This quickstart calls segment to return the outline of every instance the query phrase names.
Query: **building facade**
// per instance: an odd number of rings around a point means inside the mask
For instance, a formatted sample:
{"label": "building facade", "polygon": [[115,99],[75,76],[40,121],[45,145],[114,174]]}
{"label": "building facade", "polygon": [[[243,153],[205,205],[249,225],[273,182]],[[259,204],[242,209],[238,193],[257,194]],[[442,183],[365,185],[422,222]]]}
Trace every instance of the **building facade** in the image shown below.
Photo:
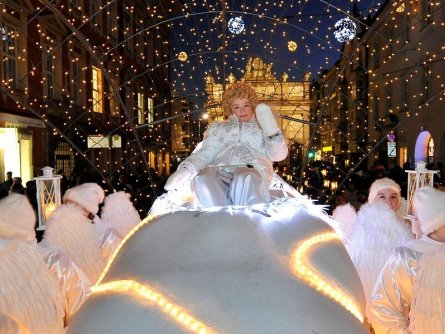
{"label": "building facade", "polygon": [[445,27],[441,23],[445,18],[445,9],[433,1],[423,0],[412,3],[402,3],[390,0],[384,2],[374,17],[366,20],[354,14],[356,23],[361,25],[357,37],[343,45],[343,53],[340,60],[317,80],[316,87],[320,98],[313,108],[320,111],[326,104],[326,110],[322,115],[318,145],[320,150],[327,146],[333,150],[323,152],[323,159],[342,161],[345,166],[354,167],[358,162],[367,163],[369,167],[380,160],[388,167],[395,165],[403,166],[407,162],[414,163],[419,161],[434,162],[445,161],[445,124],[442,116],[444,88],[443,75],[445,68],[443,60]]}
{"label": "building facade", "polygon": [[[112,2],[103,7],[101,1],[64,0],[54,5],[42,6],[41,1],[11,0],[0,3],[1,44],[0,53],[4,65],[1,72],[0,137],[0,181],[10,169],[14,176],[21,176],[25,182],[40,174],[40,169],[48,164],[71,178],[83,170],[101,177],[111,177],[118,171],[130,173],[138,167],[149,163],[153,165],[159,164],[169,140],[170,126],[163,124],[151,125],[154,121],[170,115],[169,54],[169,32],[165,26],[157,29],[151,28],[158,20],[165,18],[168,13],[157,13],[156,17],[145,6],[157,7],[154,1],[142,3],[135,1]],[[165,141],[165,145],[159,145],[159,141]]]}

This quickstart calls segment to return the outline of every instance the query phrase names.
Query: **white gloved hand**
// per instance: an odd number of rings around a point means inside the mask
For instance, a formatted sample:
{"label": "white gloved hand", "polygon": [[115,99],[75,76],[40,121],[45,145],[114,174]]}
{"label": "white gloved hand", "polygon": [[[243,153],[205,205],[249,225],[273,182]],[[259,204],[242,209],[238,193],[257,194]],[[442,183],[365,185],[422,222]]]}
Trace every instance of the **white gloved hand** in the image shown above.
{"label": "white gloved hand", "polygon": [[188,168],[184,167],[179,167],[176,172],[173,173],[168,179],[164,187],[164,189],[168,191],[172,189],[176,189],[178,188],[184,183],[190,180],[192,175]]}
{"label": "white gloved hand", "polygon": [[257,106],[255,110],[257,120],[263,131],[266,135],[266,136],[270,137],[276,135],[280,131],[279,129],[273,113],[271,109],[268,105],[262,103],[258,105]]}

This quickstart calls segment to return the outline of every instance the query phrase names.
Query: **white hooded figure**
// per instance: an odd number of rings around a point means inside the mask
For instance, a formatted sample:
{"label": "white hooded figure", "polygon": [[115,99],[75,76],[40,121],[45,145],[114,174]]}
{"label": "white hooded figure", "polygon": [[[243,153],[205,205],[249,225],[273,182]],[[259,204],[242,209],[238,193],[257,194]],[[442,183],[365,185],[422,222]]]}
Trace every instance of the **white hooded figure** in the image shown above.
{"label": "white hooded figure", "polygon": [[179,189],[189,182],[192,190],[202,206],[206,207],[232,205],[248,205],[260,203],[267,203],[271,200],[269,189],[273,175],[272,161],[281,161],[287,156],[288,150],[285,138],[278,126],[271,108],[265,104],[258,104],[258,99],[255,92],[251,86],[245,83],[238,82],[233,84],[224,92],[223,101],[223,108],[228,120],[221,122],[213,122],[208,129],[199,149],[196,150],[180,164],[176,172],[170,176],[165,186],[166,190]]}
{"label": "white hooded figure", "polygon": [[90,218],[93,224],[93,228],[100,248],[103,260],[107,262],[110,256],[118,246],[122,240],[118,232],[103,223],[97,215],[99,209],[99,205],[104,201],[105,193],[103,189],[96,183],[85,183],[69,189],[68,188],[63,197],[64,203],[69,204],[78,209],[79,212],[86,217]]}
{"label": "white hooded figure", "polygon": [[57,248],[70,257],[73,262],[85,273],[90,282],[94,284],[99,277],[105,265],[99,243],[94,230],[93,224],[75,205],[71,204],[63,204],[54,210],[47,222],[47,229],[40,244],[46,248]]}
{"label": "white hooded figure", "polygon": [[346,247],[357,270],[363,285],[367,304],[366,311],[369,320],[370,315],[370,305],[372,290],[379,274],[386,261],[393,249],[414,238],[414,236],[405,224],[404,219],[396,215],[400,205],[400,188],[393,180],[386,178],[375,180],[371,186],[367,204],[363,205],[357,215],[357,222],[351,235],[350,240]]}
{"label": "white hooded figure", "polygon": [[[382,270],[375,285],[372,295],[371,306],[372,315],[371,320],[376,334],[385,333],[408,333],[410,322],[410,311],[419,262],[425,255],[434,253],[445,246],[445,193],[430,187],[423,187],[416,190],[413,199],[413,212],[416,218],[416,222],[423,235],[418,239],[412,240],[397,248],[391,253]],[[442,292],[437,291],[437,296],[442,298]]]}
{"label": "white hooded figure", "polygon": [[106,196],[104,201],[104,205],[101,210],[101,219],[104,224],[119,233],[120,237],[123,238],[141,221],[140,216],[131,201],[128,194],[123,191],[112,193]]}
{"label": "white hooded figure", "polygon": [[411,333],[420,334],[445,333],[445,247],[441,247],[438,251],[434,252],[423,257],[419,263],[418,267],[416,280],[414,285],[412,302],[410,312],[410,323],[409,328]]}
{"label": "white hooded figure", "polygon": [[[35,217],[31,206],[24,195],[13,193],[0,201],[0,269],[0,313],[6,316],[1,319],[8,331],[17,327],[21,331],[25,329],[34,334],[58,334],[63,332],[64,324],[63,296],[59,290],[57,280],[51,273],[37,250],[34,227]],[[17,206],[18,203],[28,203],[30,210],[24,205]],[[0,332],[3,333],[3,325]],[[15,327],[13,322],[17,323]]]}

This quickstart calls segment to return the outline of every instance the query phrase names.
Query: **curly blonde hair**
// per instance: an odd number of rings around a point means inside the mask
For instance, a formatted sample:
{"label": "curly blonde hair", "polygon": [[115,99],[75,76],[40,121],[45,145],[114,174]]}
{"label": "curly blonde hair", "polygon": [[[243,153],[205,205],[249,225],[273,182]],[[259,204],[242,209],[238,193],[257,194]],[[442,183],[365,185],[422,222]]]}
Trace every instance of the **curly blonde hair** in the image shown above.
{"label": "curly blonde hair", "polygon": [[257,95],[254,90],[249,84],[242,82],[235,82],[227,88],[223,95],[222,101],[222,105],[224,113],[226,117],[230,116],[232,114],[231,109],[231,104],[234,99],[241,98],[247,98],[252,105],[253,110],[258,104],[258,99]]}

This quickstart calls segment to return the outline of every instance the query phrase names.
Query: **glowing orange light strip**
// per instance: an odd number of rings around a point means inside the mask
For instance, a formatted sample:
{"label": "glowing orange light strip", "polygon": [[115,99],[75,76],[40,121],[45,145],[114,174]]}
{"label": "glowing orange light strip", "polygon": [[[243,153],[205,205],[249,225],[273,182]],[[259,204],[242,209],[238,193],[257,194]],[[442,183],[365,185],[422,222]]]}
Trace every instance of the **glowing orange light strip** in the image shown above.
{"label": "glowing orange light strip", "polygon": [[293,263],[297,276],[307,283],[309,285],[341,305],[363,323],[364,317],[361,312],[354,299],[338,288],[336,288],[305,264],[305,260],[310,249],[318,244],[328,242],[332,240],[341,240],[336,232],[329,232],[317,235],[307,239],[296,248],[293,254]]}
{"label": "glowing orange light strip", "polygon": [[93,286],[91,289],[93,293],[108,292],[112,291],[117,292],[126,292],[128,291],[133,292],[145,299],[156,304],[163,312],[171,316],[176,321],[190,330],[194,333],[203,334],[215,333],[200,321],[195,319],[178,306],[171,303],[164,297],[149,287],[143,285],[133,280],[119,280]]}
{"label": "glowing orange light strip", "polygon": [[107,263],[101,275],[95,285],[95,286],[99,285],[109,270],[110,267],[120,250],[124,245],[140,228],[153,220],[156,216],[152,215],[150,216],[149,216],[143,220],[137,225],[126,235],[118,246],[115,250],[110,258]]}

